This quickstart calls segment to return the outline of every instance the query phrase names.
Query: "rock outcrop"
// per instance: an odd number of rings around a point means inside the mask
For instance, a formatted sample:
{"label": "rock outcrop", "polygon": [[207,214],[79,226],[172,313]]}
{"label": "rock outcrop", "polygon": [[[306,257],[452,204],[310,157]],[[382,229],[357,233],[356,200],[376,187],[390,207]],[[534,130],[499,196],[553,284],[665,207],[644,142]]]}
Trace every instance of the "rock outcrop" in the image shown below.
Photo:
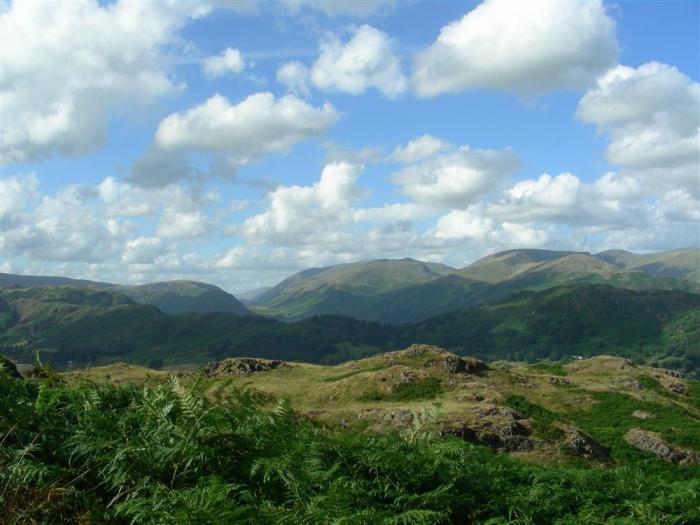
{"label": "rock outcrop", "polygon": [[22,374],[18,370],[14,363],[0,355],[0,367],[8,374],[12,377],[18,379],[23,379]]}
{"label": "rock outcrop", "polygon": [[280,368],[290,368],[289,364],[283,361],[252,358],[231,358],[220,361],[209,362],[204,369],[206,375],[210,376],[233,375],[246,375],[254,373],[268,371]]}
{"label": "rock outcrop", "polygon": [[700,452],[685,450],[672,446],[663,439],[656,433],[643,430],[639,428],[632,428],[624,436],[625,441],[637,449],[651,453],[667,462],[683,464],[700,464]]}
{"label": "rock outcrop", "polygon": [[650,419],[654,417],[654,414],[646,411],[640,410],[636,410],[632,412],[632,416],[639,419],[644,420]]}
{"label": "rock outcrop", "polygon": [[528,436],[530,432],[528,428],[518,421],[510,421],[504,423],[498,424],[487,422],[475,428],[465,427],[444,430],[442,435],[448,435],[455,436],[475,444],[486,446],[496,451],[503,452],[517,452],[530,451],[536,444],[536,440]]}
{"label": "rock outcrop", "polygon": [[465,373],[472,374],[476,374],[488,370],[488,365],[482,361],[475,358],[467,357],[461,357],[436,346],[420,344],[415,344],[404,350],[382,354],[384,358],[389,360],[390,363],[399,363],[402,358],[424,358],[423,368],[443,368],[453,374]]}
{"label": "rock outcrop", "polygon": [[560,428],[565,433],[564,442],[564,446],[574,454],[591,460],[603,463],[609,462],[611,458],[609,449],[596,441],[589,435],[574,427],[562,425]]}

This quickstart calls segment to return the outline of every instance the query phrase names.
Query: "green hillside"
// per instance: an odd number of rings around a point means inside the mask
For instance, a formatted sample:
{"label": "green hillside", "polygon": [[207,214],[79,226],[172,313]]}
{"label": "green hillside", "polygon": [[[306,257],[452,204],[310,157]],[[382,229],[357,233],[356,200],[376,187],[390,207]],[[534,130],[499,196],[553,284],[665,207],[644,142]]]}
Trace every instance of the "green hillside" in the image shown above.
{"label": "green hillside", "polygon": [[654,275],[685,279],[696,282],[700,282],[700,248],[685,248],[666,252],[646,254],[637,254],[621,250],[610,250],[596,254],[595,257],[612,263],[622,268],[637,270]]}
{"label": "green hillside", "polygon": [[433,281],[456,271],[444,265],[408,259],[395,260],[383,259],[381,260],[338,265],[325,268],[309,269],[289,277],[273,288],[257,297],[251,304],[257,312],[289,320],[295,320],[314,315],[344,315],[361,319],[378,320],[372,305],[376,297],[411,286]]}
{"label": "green hillside", "polygon": [[197,313],[226,312],[244,315],[249,313],[246,307],[232,295],[215,286],[198,282],[182,280],[159,282],[133,286],[115,286],[115,290],[128,296],[138,303],[154,305],[165,313],[175,314],[184,313]]}
{"label": "green hillside", "polygon": [[670,290],[677,289],[700,293],[700,283],[624,268],[586,253],[539,250],[511,250],[486,257],[461,270],[426,265],[414,260],[382,260],[308,270],[290,277],[252,302],[251,306],[257,313],[291,321],[314,315],[344,315],[358,319],[396,324],[414,322],[445,313],[503,299],[513,293],[528,290],[542,290],[568,284],[608,284],[616,287],[635,290]]}
{"label": "green hillside", "polygon": [[[153,306],[136,304],[123,296],[104,292],[109,301],[76,309],[72,306],[61,307],[41,294],[54,293],[54,289],[9,290],[1,294],[3,331],[0,339],[10,357],[27,362],[40,349],[45,359],[60,367],[92,365],[121,361],[158,367],[179,364],[196,364],[231,356],[250,356],[311,362],[340,362],[405,347],[415,343],[435,344],[462,355],[474,355],[486,360],[505,359],[540,360],[606,354],[633,357],[641,362],[658,363],[695,372],[699,369],[696,327],[693,322],[700,307],[700,295],[679,291],[633,291],[602,285],[573,285],[536,292],[522,292],[502,301],[453,312],[411,324],[387,325],[339,316],[315,316],[290,324],[267,318],[222,313],[167,315]],[[34,300],[28,303],[20,301],[17,294],[35,294]],[[90,297],[97,292],[85,290]]]}
{"label": "green hillside", "polygon": [[34,276],[7,274],[0,273],[0,288],[79,287],[85,287],[114,292],[128,296],[138,303],[154,305],[166,313],[193,313],[226,312],[244,315],[249,313],[245,306],[232,295],[213,285],[193,281],[181,280],[167,281],[127,286],[86,280],[57,277]]}
{"label": "green hillside", "polygon": [[81,279],[73,279],[65,277],[47,276],[37,276],[0,273],[0,287],[18,287],[23,288],[45,286],[85,286],[108,287],[112,284]]}
{"label": "green hillside", "polygon": [[[472,359],[461,359],[435,348],[415,347],[336,368],[278,362],[259,371],[237,373],[234,362],[212,363],[212,369],[181,377],[120,365],[59,376],[43,369],[44,379],[19,379],[0,371],[0,518],[6,524],[218,524],[327,523],[432,525],[437,523],[472,524],[691,524],[700,521],[698,414],[698,383],[679,379],[669,372],[639,367],[625,360],[606,357],[564,365],[543,364],[531,367],[503,364],[487,368]],[[125,381],[114,381],[126,371],[133,374]],[[629,392],[629,382],[646,386]]]}
{"label": "green hillside", "polygon": [[461,275],[471,279],[492,283],[498,283],[525,269],[533,267],[541,263],[552,261],[571,255],[579,254],[583,252],[558,251],[535,249],[517,249],[496,253],[482,258],[457,272]]}

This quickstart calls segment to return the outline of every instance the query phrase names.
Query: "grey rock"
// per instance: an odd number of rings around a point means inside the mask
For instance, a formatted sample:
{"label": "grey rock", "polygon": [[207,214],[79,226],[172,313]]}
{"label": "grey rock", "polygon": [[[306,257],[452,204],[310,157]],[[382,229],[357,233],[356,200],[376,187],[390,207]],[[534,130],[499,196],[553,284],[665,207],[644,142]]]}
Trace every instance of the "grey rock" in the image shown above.
{"label": "grey rock", "polygon": [[476,409],[476,414],[480,416],[501,416],[509,418],[513,420],[520,420],[524,418],[520,413],[510,407],[492,406]]}
{"label": "grey rock", "polygon": [[687,388],[685,384],[678,382],[673,382],[668,384],[668,389],[673,392],[679,394],[684,394],[687,390]]}
{"label": "grey rock", "polygon": [[246,375],[254,373],[267,371],[280,368],[290,368],[290,365],[282,361],[251,358],[232,358],[209,363],[205,366],[205,372],[207,376],[228,375]]}
{"label": "grey rock", "polygon": [[625,441],[634,447],[640,450],[652,453],[666,462],[684,464],[700,464],[700,453],[698,452],[680,449],[673,446],[668,443],[655,433],[636,428],[628,430],[624,437]]}
{"label": "grey rock", "polygon": [[475,444],[486,446],[496,451],[503,452],[530,451],[535,445],[537,441],[529,437],[529,430],[519,422],[512,421],[503,425],[493,425],[487,424],[478,428],[463,427],[444,431],[443,434],[455,436]]}
{"label": "grey rock", "polygon": [[600,462],[606,463],[610,461],[610,449],[602,445],[596,441],[590,436],[579,430],[573,427],[563,427],[562,429],[565,433],[564,446],[577,455],[582,457]]}
{"label": "grey rock", "polygon": [[636,410],[632,412],[632,416],[639,419],[644,420],[646,420],[654,417],[654,414],[652,413],[641,410]]}
{"label": "grey rock", "polygon": [[562,377],[555,376],[551,376],[549,379],[549,383],[555,386],[571,386],[572,383],[567,379]]}
{"label": "grey rock", "polygon": [[11,377],[18,379],[23,379],[23,377],[13,362],[7,359],[0,355],[0,367]]}
{"label": "grey rock", "polygon": [[413,374],[409,372],[401,372],[399,375],[399,379],[400,383],[410,383],[414,382],[415,378],[414,374]]}
{"label": "grey rock", "polygon": [[409,410],[394,410],[386,413],[383,418],[382,423],[383,426],[401,427],[405,427],[411,424],[413,420],[413,413]]}
{"label": "grey rock", "polygon": [[621,384],[624,388],[631,390],[642,390],[645,388],[638,380],[634,379],[624,379]]}

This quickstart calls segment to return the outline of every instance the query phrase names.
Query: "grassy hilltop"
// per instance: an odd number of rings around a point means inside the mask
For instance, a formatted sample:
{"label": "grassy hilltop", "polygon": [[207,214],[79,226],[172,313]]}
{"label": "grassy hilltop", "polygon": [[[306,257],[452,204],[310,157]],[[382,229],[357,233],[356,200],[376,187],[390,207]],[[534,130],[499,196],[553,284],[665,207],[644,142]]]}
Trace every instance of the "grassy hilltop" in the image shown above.
{"label": "grassy hilltop", "polygon": [[384,524],[559,523],[688,524],[700,521],[699,385],[670,372],[638,366],[620,358],[602,357],[565,364],[546,363],[530,366],[503,363],[487,366],[472,358],[463,359],[433,347],[420,346],[335,367],[243,359],[215,362],[198,373],[175,376],[129,365],[116,365],[58,376],[39,369],[39,379],[16,379],[0,371],[0,434],[0,512],[7,524],[113,523],[117,524],[196,523],[371,523]]}

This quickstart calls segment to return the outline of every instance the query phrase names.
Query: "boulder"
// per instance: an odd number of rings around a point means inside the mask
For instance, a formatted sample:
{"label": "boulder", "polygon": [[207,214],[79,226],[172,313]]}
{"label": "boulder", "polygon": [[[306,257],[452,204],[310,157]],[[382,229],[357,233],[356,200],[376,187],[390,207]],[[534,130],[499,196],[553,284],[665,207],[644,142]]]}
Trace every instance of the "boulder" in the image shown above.
{"label": "boulder", "polygon": [[667,388],[672,392],[678,394],[682,394],[686,393],[687,388],[686,385],[680,382],[672,382],[668,383]]}
{"label": "boulder", "polygon": [[509,407],[497,406],[493,405],[479,408],[474,412],[479,416],[500,416],[508,418],[512,420],[520,420],[524,418],[520,413],[513,409]]}
{"label": "boulder", "polygon": [[561,430],[565,433],[564,442],[564,446],[574,454],[585,458],[603,463],[610,462],[610,449],[597,442],[590,436],[575,427],[565,426],[560,426]]}
{"label": "boulder", "polygon": [[636,410],[632,412],[632,416],[639,419],[644,420],[650,419],[654,417],[654,414],[646,411],[640,410]]}
{"label": "boulder", "polygon": [[274,369],[283,368],[290,368],[289,364],[283,361],[252,358],[231,358],[221,361],[211,362],[206,365],[205,370],[205,374],[209,376],[228,375],[246,375],[254,373],[269,371]]}
{"label": "boulder", "polygon": [[663,460],[671,463],[688,464],[700,464],[700,453],[694,451],[679,449],[669,444],[656,433],[643,430],[639,428],[632,428],[624,436],[625,441],[637,449],[651,453]]}
{"label": "boulder", "polygon": [[23,379],[22,374],[18,370],[15,364],[11,361],[0,355],[0,367],[11,377],[18,379]]}
{"label": "boulder", "polygon": [[560,386],[567,387],[572,386],[572,383],[567,379],[562,377],[556,376],[550,376],[549,379],[549,383],[553,385],[554,386]]}
{"label": "boulder", "polygon": [[489,422],[474,428],[465,426],[460,428],[447,429],[443,431],[443,435],[449,435],[461,438],[472,443],[488,447],[496,451],[503,452],[517,452],[528,451],[535,447],[536,441],[529,437],[529,429],[522,424],[516,421],[510,421],[503,424],[493,424]]}

